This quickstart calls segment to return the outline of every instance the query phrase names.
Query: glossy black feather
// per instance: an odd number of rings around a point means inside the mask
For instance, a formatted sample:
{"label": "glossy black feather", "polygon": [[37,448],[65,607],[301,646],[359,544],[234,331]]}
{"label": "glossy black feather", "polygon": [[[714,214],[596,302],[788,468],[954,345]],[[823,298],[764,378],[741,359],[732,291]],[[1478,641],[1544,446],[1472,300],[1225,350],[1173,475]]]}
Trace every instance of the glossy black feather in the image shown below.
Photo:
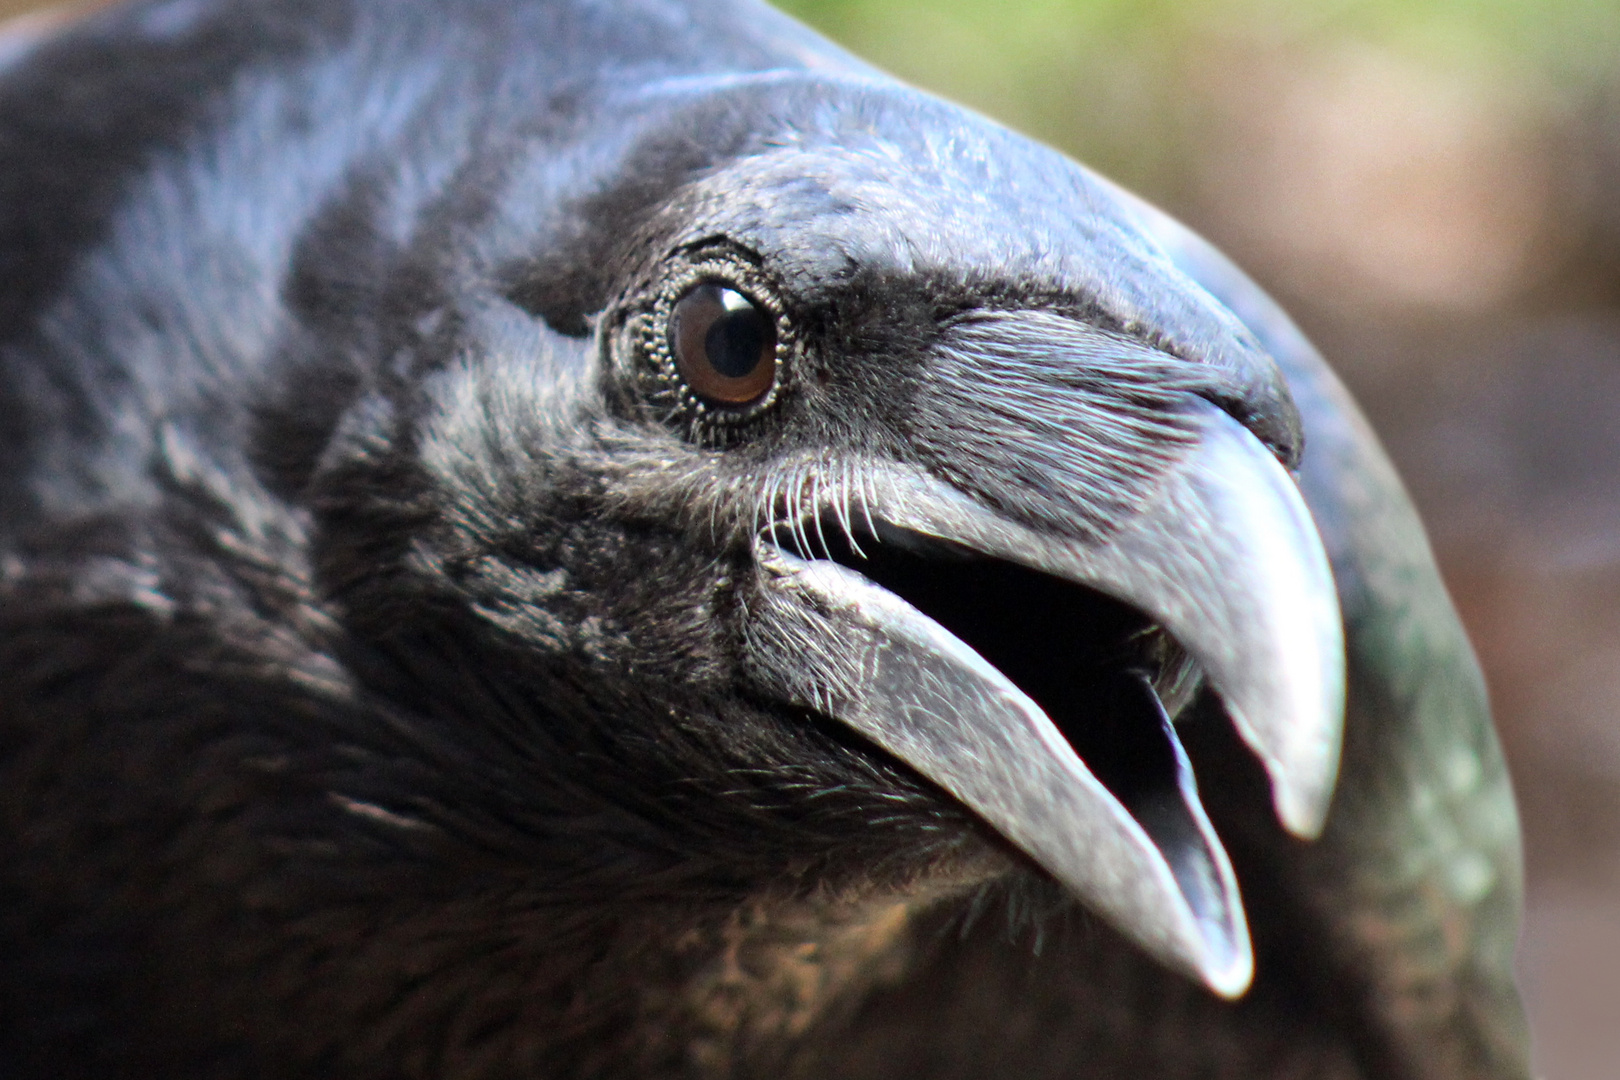
{"label": "glossy black feather", "polygon": [[[777,14],[745,3],[162,1],[102,12],[0,71],[0,741],[0,1070],[11,1076],[322,1077],[1415,1076],[1409,1033],[1369,995],[1391,957],[1367,957],[1290,869],[1312,857],[1251,821],[1261,980],[1244,1001],[1225,1005],[1138,955],[931,784],[824,717],[774,705],[745,680],[746,535],[762,502],[797,498],[769,469],[835,445],[923,465],[1021,522],[1084,536],[1105,533],[1179,452],[1178,394],[1215,400],[1292,464],[1302,449],[1296,412],[1267,355],[1290,355],[1236,298],[1217,304],[1061,157],[893,83]],[[767,263],[804,345],[794,396],[745,440],[730,443],[655,406],[611,353],[674,259],[710,250]],[[1115,344],[1083,380],[997,319],[1033,308]],[[1085,397],[1097,421],[1066,445],[1038,404],[1052,385]],[[1059,461],[1006,452],[1022,439],[1093,463],[1095,486],[1061,490]],[[1500,1042],[1438,1076],[1514,1076],[1515,1032]],[[1467,654],[1421,550],[1412,562],[1462,676]],[[1237,788],[1264,786],[1239,750],[1210,738]],[[988,413],[964,370],[1005,390]],[[1487,730],[1474,725],[1485,769],[1498,768]]]}

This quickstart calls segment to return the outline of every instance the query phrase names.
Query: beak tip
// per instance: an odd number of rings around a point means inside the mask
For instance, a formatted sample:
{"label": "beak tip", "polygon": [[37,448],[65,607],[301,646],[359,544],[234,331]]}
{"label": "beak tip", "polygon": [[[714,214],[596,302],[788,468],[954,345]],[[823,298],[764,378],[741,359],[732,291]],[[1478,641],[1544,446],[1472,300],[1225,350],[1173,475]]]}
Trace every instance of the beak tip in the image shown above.
{"label": "beak tip", "polygon": [[1279,786],[1275,788],[1274,803],[1279,821],[1292,836],[1303,841],[1314,841],[1320,836],[1325,824],[1330,796],[1331,786],[1320,793],[1301,791]]}
{"label": "beak tip", "polygon": [[1181,958],[1184,970],[1214,994],[1226,1000],[1234,1000],[1244,995],[1251,986],[1255,970],[1253,950],[1246,919],[1240,911],[1235,926],[1216,927],[1207,924],[1200,926],[1195,938],[1196,944],[1190,943]]}
{"label": "beak tip", "polygon": [[1273,807],[1278,820],[1288,833],[1302,841],[1313,841],[1319,837],[1325,825],[1337,779],[1339,750],[1340,712],[1326,714],[1332,718],[1306,728],[1320,737],[1306,745],[1290,747],[1288,753],[1274,756],[1260,739],[1251,738],[1240,722],[1239,729],[1262,759],[1271,786]]}
{"label": "beak tip", "polygon": [[1226,1000],[1235,1000],[1243,996],[1252,984],[1254,973],[1254,966],[1252,954],[1245,950],[1240,959],[1223,968],[1208,972],[1205,976],[1205,983],[1213,993]]}
{"label": "beak tip", "polygon": [[[1316,840],[1324,828],[1336,785],[1342,742],[1344,703],[1342,692],[1326,694],[1318,706],[1304,711],[1312,720],[1294,727],[1301,737],[1276,757],[1262,753],[1272,787],[1274,808],[1280,822],[1290,834],[1301,840]],[[1251,740],[1251,745],[1260,751],[1264,744],[1259,740]]]}

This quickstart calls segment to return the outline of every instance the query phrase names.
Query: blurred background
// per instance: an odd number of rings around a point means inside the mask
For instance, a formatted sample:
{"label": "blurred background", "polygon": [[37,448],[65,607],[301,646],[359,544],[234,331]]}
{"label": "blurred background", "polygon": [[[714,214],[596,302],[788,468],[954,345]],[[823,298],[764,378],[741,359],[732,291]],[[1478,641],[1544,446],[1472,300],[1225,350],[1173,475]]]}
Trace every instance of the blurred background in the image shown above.
{"label": "blurred background", "polygon": [[[1158,202],[1214,240],[1280,298],[1329,356],[1373,418],[1425,515],[1444,571],[1483,660],[1524,811],[1530,912],[1519,961],[1536,1029],[1539,1069],[1548,1080],[1611,1080],[1620,1075],[1620,3],[1615,0],[929,0],[782,0],[782,6],[880,66],[1057,146]],[[0,0],[0,17],[42,6],[35,0]]]}

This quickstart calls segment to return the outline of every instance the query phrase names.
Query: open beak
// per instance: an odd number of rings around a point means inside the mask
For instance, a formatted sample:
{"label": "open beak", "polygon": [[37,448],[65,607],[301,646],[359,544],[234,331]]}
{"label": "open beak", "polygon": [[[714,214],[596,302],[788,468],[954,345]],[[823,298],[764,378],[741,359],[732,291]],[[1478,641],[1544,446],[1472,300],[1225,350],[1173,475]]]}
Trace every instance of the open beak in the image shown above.
{"label": "open beak", "polygon": [[1293,479],[1255,437],[1223,412],[1200,401],[1193,407],[1194,441],[1167,471],[1150,502],[1098,542],[1055,537],[1007,519],[920,469],[875,465],[862,476],[860,511],[812,546],[804,527],[766,530],[755,542],[761,585],[747,612],[754,677],[773,692],[845,723],[947,791],[1146,951],[1229,998],[1245,992],[1253,976],[1253,956],[1242,902],[1229,860],[1207,817],[1173,721],[1206,678],[1242,737],[1268,769],[1278,818],[1295,836],[1314,837],[1323,824],[1338,765],[1344,693],[1344,653],[1339,609],[1326,555]]}

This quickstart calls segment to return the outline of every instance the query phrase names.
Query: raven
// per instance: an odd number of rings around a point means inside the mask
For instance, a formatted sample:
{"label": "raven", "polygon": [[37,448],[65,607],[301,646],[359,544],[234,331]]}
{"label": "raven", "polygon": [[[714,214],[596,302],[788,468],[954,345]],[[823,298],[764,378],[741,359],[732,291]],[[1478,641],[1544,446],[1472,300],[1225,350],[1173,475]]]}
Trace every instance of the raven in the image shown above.
{"label": "raven", "polygon": [[0,64],[0,806],[0,1072],[9,1077],[1153,1077],[1523,1078],[1526,1036],[1509,967],[1520,892],[1516,816],[1475,666],[1406,498],[1363,420],[1312,348],[1254,284],[1181,226],[1056,153],[886,77],[774,11],[737,0],[139,0],[9,45]]}

